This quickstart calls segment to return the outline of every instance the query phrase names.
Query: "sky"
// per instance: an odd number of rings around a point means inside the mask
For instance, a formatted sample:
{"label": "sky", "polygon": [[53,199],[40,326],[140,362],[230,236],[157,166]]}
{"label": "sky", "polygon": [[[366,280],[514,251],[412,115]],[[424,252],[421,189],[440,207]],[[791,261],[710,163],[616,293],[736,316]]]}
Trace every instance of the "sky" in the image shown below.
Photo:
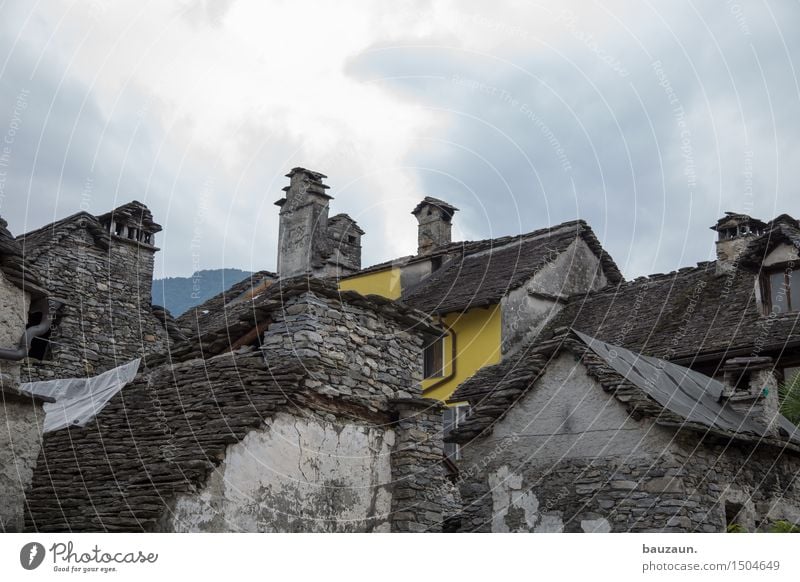
{"label": "sky", "polygon": [[165,230],[159,234],[156,276],[184,276],[205,268],[275,269],[279,199],[291,168],[301,166],[327,174],[332,213],[348,212],[367,233],[362,240],[364,266],[416,251],[416,222],[409,212],[427,194],[461,208],[454,218],[454,241],[518,234],[579,218],[586,219],[627,277],[666,272],[714,258],[715,233],[708,229],[726,211],[743,212],[767,220],[783,212],[800,217],[800,114],[800,85],[793,61],[800,56],[800,2],[569,1],[556,3],[511,1],[260,1],[0,1],[0,213],[16,236],[84,209],[98,215],[134,199],[146,203]]}

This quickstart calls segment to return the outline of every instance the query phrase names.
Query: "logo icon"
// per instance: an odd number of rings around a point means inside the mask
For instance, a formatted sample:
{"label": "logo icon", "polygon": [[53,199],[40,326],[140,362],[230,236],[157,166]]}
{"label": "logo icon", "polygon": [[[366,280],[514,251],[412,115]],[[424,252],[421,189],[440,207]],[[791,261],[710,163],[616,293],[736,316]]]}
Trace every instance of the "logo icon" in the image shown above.
{"label": "logo icon", "polygon": [[23,546],[20,552],[20,562],[23,568],[27,570],[32,570],[41,565],[45,557],[45,549],[42,544],[35,542],[30,542]]}

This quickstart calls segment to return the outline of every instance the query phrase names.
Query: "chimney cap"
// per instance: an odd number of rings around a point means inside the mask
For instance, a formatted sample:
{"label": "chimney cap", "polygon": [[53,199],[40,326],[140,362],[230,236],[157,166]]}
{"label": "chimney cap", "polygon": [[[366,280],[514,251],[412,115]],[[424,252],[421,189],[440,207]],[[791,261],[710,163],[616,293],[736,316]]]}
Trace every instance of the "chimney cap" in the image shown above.
{"label": "chimney cap", "polygon": [[329,226],[333,225],[338,222],[343,221],[350,223],[347,228],[356,232],[361,235],[364,235],[365,233],[358,225],[356,221],[346,213],[340,213],[328,219]]}
{"label": "chimney cap", "polygon": [[290,178],[298,173],[303,173],[307,175],[315,182],[319,184],[322,188],[327,189],[330,187],[322,183],[322,180],[328,178],[328,176],[316,171],[309,170],[305,168],[301,167],[295,167],[287,174],[285,176]]}
{"label": "chimney cap", "polygon": [[426,206],[434,206],[442,210],[445,214],[447,219],[452,218],[453,214],[459,209],[444,201],[430,196],[426,196],[414,209],[411,213],[412,215],[416,215]]}
{"label": "chimney cap", "polygon": [[711,226],[710,229],[718,232],[722,230],[735,227],[741,224],[749,224],[754,225],[763,229],[768,225],[759,219],[744,214],[727,211],[724,217],[720,218],[715,225]]}

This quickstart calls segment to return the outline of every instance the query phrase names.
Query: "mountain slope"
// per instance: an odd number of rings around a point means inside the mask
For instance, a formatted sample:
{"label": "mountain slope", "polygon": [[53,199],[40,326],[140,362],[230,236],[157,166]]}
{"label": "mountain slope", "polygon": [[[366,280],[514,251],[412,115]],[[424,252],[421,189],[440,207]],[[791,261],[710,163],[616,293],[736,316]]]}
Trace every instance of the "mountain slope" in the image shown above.
{"label": "mountain slope", "polygon": [[168,309],[173,316],[177,317],[192,307],[200,304],[225,290],[249,276],[250,272],[237,269],[210,269],[196,272],[190,277],[172,277],[154,280],[152,288],[152,300],[153,304],[162,306]]}

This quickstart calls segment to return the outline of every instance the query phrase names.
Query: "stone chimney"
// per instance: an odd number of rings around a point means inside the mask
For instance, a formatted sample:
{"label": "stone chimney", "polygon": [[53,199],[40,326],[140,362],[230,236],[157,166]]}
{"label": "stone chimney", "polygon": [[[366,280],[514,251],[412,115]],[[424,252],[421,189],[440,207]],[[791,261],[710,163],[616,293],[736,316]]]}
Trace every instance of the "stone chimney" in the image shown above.
{"label": "stone chimney", "polygon": [[717,272],[728,272],[736,268],[741,254],[751,241],[764,233],[767,227],[765,223],[748,215],[726,212],[725,217],[719,219],[716,225],[709,228],[718,232],[718,239],[716,243],[717,265]]}
{"label": "stone chimney", "polygon": [[771,357],[738,357],[726,361],[723,368],[725,390],[721,396],[731,408],[743,414],[758,424],[765,427],[767,434],[777,434],[777,418],[779,411],[778,383],[773,371],[774,365]]}
{"label": "stone chimney", "polygon": [[451,242],[451,221],[454,214],[458,209],[447,203],[432,197],[425,197],[415,208],[411,213],[418,219],[418,254],[422,255],[431,253]]}
{"label": "stone chimney", "polygon": [[287,195],[275,203],[280,209],[278,255],[277,270],[280,278],[287,278],[297,276],[324,276],[328,257],[332,254],[328,231],[329,201],[333,198],[325,192],[329,187],[322,182],[327,176],[304,168],[296,167],[286,176],[290,178],[290,185],[282,189]]}
{"label": "stone chimney", "polygon": [[329,262],[329,269],[333,268],[336,272],[331,274],[337,276],[341,276],[355,273],[361,269],[361,236],[366,234],[349,215],[342,213],[331,217],[328,222],[330,240],[332,247],[332,256]]}
{"label": "stone chimney", "polygon": [[[152,213],[146,205],[135,200],[97,217],[98,221],[110,235],[109,266],[107,271],[103,272],[102,277],[108,278],[112,285],[111,294],[116,289],[127,295],[128,299],[122,303],[129,303],[131,297],[137,299],[141,309],[149,312],[152,301],[152,287],[155,259],[155,253],[159,250],[155,245],[156,234],[162,231],[162,227],[154,221]],[[119,269],[119,265],[124,265],[125,269]]]}

